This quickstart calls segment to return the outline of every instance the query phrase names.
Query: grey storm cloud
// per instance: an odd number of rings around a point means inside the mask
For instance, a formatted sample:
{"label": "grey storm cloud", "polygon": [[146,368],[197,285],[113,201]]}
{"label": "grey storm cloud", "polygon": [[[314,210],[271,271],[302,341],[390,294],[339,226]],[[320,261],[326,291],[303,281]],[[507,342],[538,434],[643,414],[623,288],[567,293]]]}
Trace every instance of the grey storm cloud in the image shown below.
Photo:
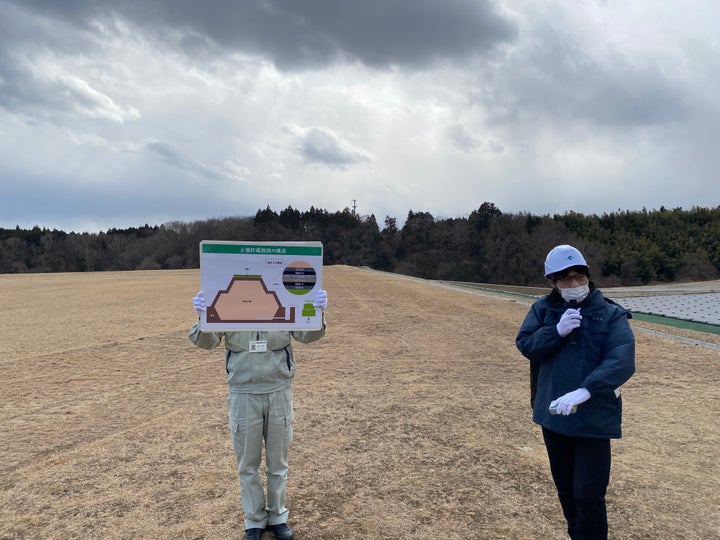
{"label": "grey storm cloud", "polygon": [[[282,69],[314,67],[337,61],[358,61],[373,67],[401,66],[422,67],[436,60],[462,58],[491,51],[498,45],[514,40],[518,34],[515,24],[492,0],[365,0],[361,2],[348,2],[333,0],[215,0],[200,2],[193,0],[125,0],[121,2],[106,0],[71,0],[60,2],[48,0],[3,0],[5,4],[16,5],[14,12],[41,15],[49,19],[57,18],[84,31],[90,31],[98,20],[111,21],[115,17],[125,18],[165,39],[176,39],[176,46],[185,46],[188,53],[213,43],[228,49],[266,57]],[[175,37],[170,37],[170,29],[175,29]]]}
{"label": "grey storm cloud", "polygon": [[[138,112],[130,107],[125,107],[88,85],[87,82],[68,72],[48,72],[41,67],[37,59],[52,54],[56,55],[71,54],[95,49],[97,42],[92,30],[79,19],[66,20],[53,17],[54,3],[47,3],[48,10],[37,15],[29,9],[43,7],[0,1],[0,108],[57,123],[67,113],[93,118],[102,118],[121,123],[128,118],[137,118]],[[68,7],[70,3],[62,5]]]}
{"label": "grey storm cloud", "polygon": [[[5,223],[61,225],[61,204],[53,218],[28,195],[47,188],[52,200],[85,201],[86,211],[69,203],[65,223],[118,225],[115,220],[137,215],[136,206],[117,194],[152,188],[157,194],[144,212],[167,207],[153,219],[195,219],[203,216],[253,211],[268,204],[343,207],[352,196],[377,215],[402,215],[412,208],[446,215],[467,213],[480,198],[510,211],[556,212],[569,208],[580,211],[698,204],[715,194],[720,101],[713,89],[718,86],[717,1],[699,0],[689,11],[678,3],[527,0],[0,0],[0,181],[3,185],[0,218]],[[578,178],[597,183],[599,189],[580,188]],[[106,211],[114,203],[125,210]],[[299,183],[314,189],[293,190]]]}
{"label": "grey storm cloud", "polygon": [[212,169],[204,165],[186,157],[185,155],[166,143],[158,142],[150,142],[145,145],[145,149],[149,152],[157,155],[166,163],[171,166],[191,174],[197,176],[212,180],[224,180],[231,179],[230,175]]}
{"label": "grey storm cloud", "polygon": [[299,141],[297,147],[298,151],[305,161],[323,165],[333,168],[344,168],[349,165],[371,161],[370,154],[346,141],[330,130],[325,128],[317,127],[302,129],[296,128],[288,128],[297,134]]}
{"label": "grey storm cloud", "polygon": [[338,62],[359,62],[378,69],[399,65],[409,69],[429,67],[436,61],[464,61],[476,56],[492,55],[502,45],[508,45],[502,64],[489,64],[479,70],[478,95],[496,121],[516,121],[520,112],[559,117],[569,116],[607,125],[646,125],[682,119],[689,113],[687,90],[680,81],[669,80],[657,66],[626,63],[620,52],[614,65],[602,64],[569,34],[547,21],[533,28],[534,47],[512,48],[519,38],[518,23],[491,0],[368,0],[361,2],[340,2],[336,0],[209,0],[124,0],[68,0],[60,3],[48,0],[0,0],[0,44],[7,44],[0,51],[0,107],[19,112],[27,108],[49,118],[67,111],[121,123],[140,114],[129,105],[115,101],[68,75],[43,76],[31,70],[33,63],[23,58],[26,49],[80,52],[96,49],[104,34],[113,32],[118,20],[127,20],[156,39],[198,61],[237,52],[268,59],[281,69],[292,70],[321,67]]}
{"label": "grey storm cloud", "polygon": [[445,127],[445,135],[455,148],[466,153],[480,150],[496,154],[500,154],[505,150],[505,146],[501,141],[494,137],[484,138],[473,133],[465,126],[458,124],[452,124]]}
{"label": "grey storm cloud", "polygon": [[684,119],[691,113],[689,91],[680,80],[671,79],[652,63],[634,64],[618,50],[612,57],[598,59],[583,48],[573,37],[550,24],[536,28],[534,46],[509,57],[507,66],[491,76],[492,83],[484,86],[483,100],[495,113],[495,121],[516,121],[520,110],[556,118],[582,118],[601,125],[616,125],[620,127],[659,124]]}

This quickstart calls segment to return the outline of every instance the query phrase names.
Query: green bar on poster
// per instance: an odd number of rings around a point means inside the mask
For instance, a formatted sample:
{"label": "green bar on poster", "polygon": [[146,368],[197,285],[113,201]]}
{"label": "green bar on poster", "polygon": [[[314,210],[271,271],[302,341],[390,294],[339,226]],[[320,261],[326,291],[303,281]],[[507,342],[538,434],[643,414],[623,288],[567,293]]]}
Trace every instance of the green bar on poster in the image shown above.
{"label": "green bar on poster", "polygon": [[202,253],[238,254],[257,255],[282,255],[305,256],[322,256],[322,246],[316,246],[269,245],[251,244],[236,244],[214,243],[202,243]]}

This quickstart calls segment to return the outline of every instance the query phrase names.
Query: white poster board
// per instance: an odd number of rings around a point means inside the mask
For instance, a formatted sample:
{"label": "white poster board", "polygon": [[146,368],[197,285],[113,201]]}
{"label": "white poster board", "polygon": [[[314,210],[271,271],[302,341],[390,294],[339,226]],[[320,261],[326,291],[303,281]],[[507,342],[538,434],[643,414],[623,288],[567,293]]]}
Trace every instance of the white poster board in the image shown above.
{"label": "white poster board", "polygon": [[312,306],[315,293],[322,288],[323,251],[322,242],[237,242],[204,240],[200,244],[200,259],[201,285],[207,308],[200,318],[201,331],[272,330],[316,330],[322,327],[322,310]]}

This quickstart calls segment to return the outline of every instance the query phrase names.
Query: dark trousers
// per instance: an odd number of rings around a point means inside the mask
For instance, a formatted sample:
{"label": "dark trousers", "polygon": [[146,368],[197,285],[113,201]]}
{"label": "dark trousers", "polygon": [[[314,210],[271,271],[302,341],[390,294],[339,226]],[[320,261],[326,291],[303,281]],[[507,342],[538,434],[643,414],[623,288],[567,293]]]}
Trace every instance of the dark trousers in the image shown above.
{"label": "dark trousers", "polygon": [[566,521],[570,538],[574,540],[607,540],[608,530],[605,497],[610,475],[611,461],[610,440],[579,437],[568,437],[543,428],[543,435],[550,464],[551,472]]}

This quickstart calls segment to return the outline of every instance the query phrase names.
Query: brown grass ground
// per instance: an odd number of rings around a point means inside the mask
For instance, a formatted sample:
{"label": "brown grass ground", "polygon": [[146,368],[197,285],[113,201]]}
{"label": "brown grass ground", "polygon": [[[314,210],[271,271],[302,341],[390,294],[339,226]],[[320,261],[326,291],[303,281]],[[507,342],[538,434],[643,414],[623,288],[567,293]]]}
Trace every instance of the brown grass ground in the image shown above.
{"label": "brown grass ground", "polygon": [[[328,336],[316,344],[295,346],[300,368],[294,387],[296,419],[289,485],[290,522],[299,539],[552,539],[564,537],[564,525],[549,474],[541,436],[529,417],[527,364],[514,347],[514,337],[528,307],[512,300],[479,296],[411,279],[347,267],[326,267],[324,284],[330,299]],[[3,316],[0,362],[0,539],[94,538],[225,539],[242,537],[243,522],[226,417],[223,353],[195,349],[185,336],[194,319],[190,301],[200,283],[198,271],[0,275]],[[720,352],[637,331],[637,373],[624,389],[625,409],[624,438],[613,442],[613,471],[608,497],[611,539],[720,539]]]}

